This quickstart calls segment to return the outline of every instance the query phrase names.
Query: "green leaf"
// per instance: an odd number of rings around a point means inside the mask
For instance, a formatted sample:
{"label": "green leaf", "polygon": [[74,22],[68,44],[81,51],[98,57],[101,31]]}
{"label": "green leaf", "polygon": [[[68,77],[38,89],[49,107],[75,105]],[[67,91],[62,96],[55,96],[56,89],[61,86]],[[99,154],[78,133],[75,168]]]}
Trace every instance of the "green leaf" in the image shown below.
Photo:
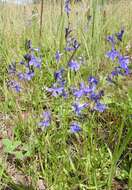
{"label": "green leaf", "polygon": [[15,149],[21,144],[21,141],[12,141],[9,139],[3,139],[3,142],[2,140],[4,147],[5,145],[4,149],[6,153],[8,153],[12,154]]}
{"label": "green leaf", "polygon": [[5,145],[4,150],[6,153],[12,153],[14,149],[12,144],[11,140],[7,139],[4,139],[2,140],[4,147]]}

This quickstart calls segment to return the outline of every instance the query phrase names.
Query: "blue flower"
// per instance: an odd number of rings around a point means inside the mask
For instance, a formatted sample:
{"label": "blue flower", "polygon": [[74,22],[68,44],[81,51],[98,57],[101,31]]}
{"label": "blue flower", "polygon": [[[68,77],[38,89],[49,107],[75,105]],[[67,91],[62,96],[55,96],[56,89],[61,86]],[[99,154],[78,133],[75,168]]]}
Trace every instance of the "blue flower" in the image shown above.
{"label": "blue flower", "polygon": [[69,15],[71,10],[70,7],[70,0],[65,0],[65,11],[67,14],[68,17]]}
{"label": "blue flower", "polygon": [[103,95],[104,97],[104,91],[102,89],[101,92],[100,90],[98,94],[96,94],[93,92],[91,93],[89,98],[95,102],[97,103],[101,98]]}
{"label": "blue flower", "polygon": [[72,60],[68,63],[68,67],[69,66],[71,70],[76,71],[78,71],[80,69],[80,65],[77,61],[73,60]]}
{"label": "blue flower", "polygon": [[114,59],[120,55],[118,51],[116,51],[112,46],[112,50],[107,52],[106,55],[107,57],[113,61],[116,60]]}
{"label": "blue flower", "polygon": [[70,132],[73,133],[77,133],[83,130],[80,128],[79,124],[78,124],[74,122],[74,124],[73,122],[70,126]]}
{"label": "blue flower", "polygon": [[51,124],[50,123],[49,121],[43,121],[39,122],[38,126],[39,124],[39,127],[47,127]]}
{"label": "blue flower", "polygon": [[97,85],[99,81],[95,78],[95,77],[91,76],[88,78],[88,81],[92,86],[93,84]]}
{"label": "blue flower", "polygon": [[20,80],[24,80],[25,79],[25,75],[24,74],[20,72],[20,73],[17,74],[17,75]]}
{"label": "blue flower", "polygon": [[114,35],[109,35],[111,36],[107,36],[107,41],[108,41],[113,45],[111,46],[115,45],[115,42]]}
{"label": "blue flower", "polygon": [[78,49],[80,45],[76,39],[74,38],[71,39],[70,37],[67,41],[67,45],[66,46],[65,51],[70,51],[68,52],[73,51],[74,51]]}
{"label": "blue flower", "polygon": [[68,98],[68,94],[64,89],[61,95],[62,96],[66,99]]}
{"label": "blue flower", "polygon": [[76,39],[74,37],[73,42],[73,44],[74,50],[78,49],[80,45]]}
{"label": "blue flower", "polygon": [[74,103],[72,107],[73,107],[73,111],[77,114],[75,115],[80,115],[81,111],[89,105],[88,103],[81,104],[77,103]]}
{"label": "blue flower", "polygon": [[95,88],[96,90],[96,85],[89,85],[91,86],[87,86],[83,89],[85,96],[89,96],[87,95],[92,93],[93,91],[94,93]]}
{"label": "blue flower", "polygon": [[55,72],[54,75],[55,80],[59,81],[63,79],[62,74],[63,76],[64,70],[64,68],[61,68],[61,69]]}
{"label": "blue flower", "polygon": [[24,55],[25,60],[29,62],[31,59],[31,54],[28,53]]}
{"label": "blue flower", "polygon": [[41,68],[41,61],[43,61],[39,58],[37,58],[33,55],[31,55],[31,58],[29,62],[30,67],[32,65],[37,68]]}
{"label": "blue flower", "polygon": [[106,80],[111,83],[115,83],[114,79],[113,81],[114,77],[115,77],[119,75],[124,75],[123,69],[119,66],[117,67],[115,67],[113,71],[107,76]]}
{"label": "blue flower", "polygon": [[94,92],[95,88],[96,90],[96,85],[94,84],[97,84],[97,79],[96,79],[92,77],[89,78],[90,84],[91,85],[87,86],[83,83],[85,82],[80,83],[80,89],[73,88],[72,91],[73,95],[77,98],[81,98],[83,96],[88,96],[88,94],[92,94],[90,93]]}
{"label": "blue flower", "polygon": [[119,41],[122,41],[123,36],[124,32],[124,29],[121,29],[121,31],[117,33],[116,32],[116,36]]}
{"label": "blue flower", "polygon": [[20,61],[19,64],[24,65],[26,63],[24,61]]}
{"label": "blue flower", "polygon": [[39,121],[39,125],[38,123],[39,127],[48,127],[51,123],[51,113],[48,111],[47,111],[43,113],[43,119],[40,123]]}
{"label": "blue flower", "polygon": [[111,72],[112,77],[119,75],[123,75],[122,68],[119,66],[114,68],[116,69]]}
{"label": "blue flower", "polygon": [[73,47],[67,46],[65,49],[65,51],[70,51],[68,52],[73,51],[76,49]]}
{"label": "blue flower", "polygon": [[126,71],[126,75],[129,74],[129,70],[128,66],[129,62],[129,58],[126,56],[127,57],[123,56],[119,56],[119,63],[121,68],[124,69],[125,73]]}
{"label": "blue flower", "polygon": [[60,52],[61,51],[56,51],[55,58],[58,64],[58,62],[59,62],[62,55]]}
{"label": "blue flower", "polygon": [[31,71],[28,70],[25,74],[24,78],[29,81],[34,77],[34,73],[35,72]]}
{"label": "blue flower", "polygon": [[78,90],[77,89],[73,89],[73,94],[76,98],[80,98],[84,95],[84,91],[82,89]]}
{"label": "blue flower", "polygon": [[21,86],[15,81],[10,81],[9,84],[11,88],[15,89],[15,91],[19,93],[20,91],[21,93]]}
{"label": "blue flower", "polygon": [[94,108],[94,110],[101,112],[104,112],[106,109],[106,105],[98,102],[97,103]]}
{"label": "blue flower", "polygon": [[47,88],[47,91],[52,93],[52,96],[56,97],[63,94],[64,92],[64,87],[56,87],[56,84],[54,84],[53,87],[49,88]]}
{"label": "blue flower", "polygon": [[59,80],[57,81],[59,86],[64,87],[66,83],[67,82],[63,79],[61,80]]}

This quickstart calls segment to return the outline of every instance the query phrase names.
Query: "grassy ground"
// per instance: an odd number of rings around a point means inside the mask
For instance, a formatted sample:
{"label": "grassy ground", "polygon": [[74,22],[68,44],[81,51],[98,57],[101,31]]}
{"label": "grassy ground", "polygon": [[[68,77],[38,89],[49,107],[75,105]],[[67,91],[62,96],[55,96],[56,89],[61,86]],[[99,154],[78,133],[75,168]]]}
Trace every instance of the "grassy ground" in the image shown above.
{"label": "grassy ground", "polygon": [[[72,53],[68,53],[64,51],[65,43],[65,28],[68,24],[68,19],[64,11],[62,12],[60,4],[51,3],[44,3],[42,34],[40,39],[40,9],[39,5],[31,6],[0,5],[0,61],[1,65],[0,74],[0,189],[11,189],[22,190],[29,189],[68,190],[119,190],[132,189],[131,147],[132,125],[132,75],[124,76],[119,76],[115,85],[110,85],[106,80],[107,76],[117,64],[106,58],[106,52],[110,50],[110,44],[106,41],[106,37],[119,31],[123,26],[125,30],[123,41],[116,45],[123,55],[132,56],[132,2],[129,0],[125,1],[121,0],[102,4],[101,1],[83,1],[80,3],[71,5],[72,10],[69,17],[70,25],[73,30],[72,35],[76,37],[80,43],[80,47],[76,52],[74,58],[82,57],[83,61],[80,70],[75,73],[69,70],[67,65]],[[99,81],[98,89],[104,90],[104,96],[101,101],[107,105],[107,109],[102,113],[96,111],[92,112],[87,107],[80,117],[76,116],[71,106],[75,99],[70,93],[67,99],[61,97],[52,97],[45,89],[51,86],[54,81],[54,72],[63,66],[65,69],[66,89],[69,90],[71,86],[79,87],[79,82],[86,81],[89,76],[95,76]],[[7,81],[12,78],[16,80],[16,77],[9,76],[7,71],[10,63],[16,60],[17,64],[17,69],[23,69],[18,62],[23,59],[23,55],[26,54],[25,41],[30,38],[34,47],[41,47],[42,65],[42,69],[35,69],[35,76],[31,81],[25,82],[20,82],[23,88],[21,92],[17,93],[7,86]],[[50,110],[52,115],[51,124],[48,128],[38,127],[38,124],[41,120],[41,115],[44,110]],[[82,128],[81,132],[74,134],[70,134],[70,124],[74,121],[78,122]],[[55,53],[58,50],[63,53],[60,63],[56,64]],[[130,69],[132,68],[130,59]]]}

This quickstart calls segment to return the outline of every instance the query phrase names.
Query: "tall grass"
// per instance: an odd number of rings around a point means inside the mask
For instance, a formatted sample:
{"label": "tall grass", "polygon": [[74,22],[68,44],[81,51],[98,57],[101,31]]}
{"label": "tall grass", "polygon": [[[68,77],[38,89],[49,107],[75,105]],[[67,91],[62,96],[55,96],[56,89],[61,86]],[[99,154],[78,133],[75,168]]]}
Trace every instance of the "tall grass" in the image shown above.
{"label": "tall grass", "polygon": [[[40,189],[37,184],[42,180],[47,190],[93,190],[91,189],[99,190],[118,189],[117,187],[122,186],[122,188],[131,189],[132,185],[131,152],[132,123],[131,119],[132,109],[132,89],[131,76],[119,80],[118,86],[112,87],[106,84],[105,77],[113,68],[113,64],[105,57],[105,53],[109,50],[109,46],[105,39],[107,35],[118,32],[122,26],[125,28],[125,35],[122,44],[122,48],[125,55],[126,47],[131,43],[132,31],[131,25],[132,15],[132,5],[131,1],[108,2],[96,0],[86,1],[82,0],[82,2],[76,4],[72,3],[72,11],[70,17],[70,21],[74,34],[78,39],[80,43],[80,48],[75,55],[83,57],[84,61],[81,71],[74,76],[69,71],[68,76],[68,86],[77,84],[81,81],[86,80],[88,76],[93,75],[100,79],[100,85],[105,91],[104,103],[110,108],[103,113],[91,113],[87,111],[84,121],[82,133],[74,136],[69,134],[69,123],[73,118],[76,119],[70,108],[72,100],[65,100],[61,98],[55,99],[48,97],[44,90],[44,86],[50,86],[53,81],[53,72],[60,68],[55,62],[55,53],[58,49],[63,52],[65,45],[65,37],[64,30],[68,23],[66,15],[62,10],[63,4],[63,0],[58,3],[44,2],[40,5],[28,5],[24,6],[6,5],[0,5],[0,60],[1,64],[0,75],[0,115],[4,115],[0,122],[1,127],[0,138],[5,139],[10,139],[10,141],[4,141],[4,147],[1,152],[0,163],[0,189],[4,189],[8,185],[15,189],[26,189],[26,184],[30,180],[31,189]],[[19,95],[11,91],[7,87],[8,74],[7,71],[8,65],[13,61],[19,61],[26,52],[25,47],[25,39],[31,39],[34,47],[41,46],[43,60],[42,71],[37,73],[34,80],[25,85],[26,91]],[[36,127],[40,119],[40,115],[45,108],[52,109],[53,115],[52,122],[52,126],[42,132]],[[68,54],[63,57],[61,65],[64,66],[69,59]],[[19,185],[22,174],[26,179],[25,185]],[[5,151],[9,147],[16,146],[11,153]],[[131,56],[132,51],[129,47],[127,54]],[[5,115],[10,116],[5,120]]]}

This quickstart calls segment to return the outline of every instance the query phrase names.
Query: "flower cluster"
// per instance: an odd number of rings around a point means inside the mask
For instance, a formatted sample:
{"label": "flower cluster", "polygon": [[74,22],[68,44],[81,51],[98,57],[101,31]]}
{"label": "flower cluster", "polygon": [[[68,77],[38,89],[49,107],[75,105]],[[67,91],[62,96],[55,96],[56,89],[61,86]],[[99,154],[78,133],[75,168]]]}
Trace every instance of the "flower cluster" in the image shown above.
{"label": "flower cluster", "polygon": [[63,69],[65,68],[61,68],[61,69],[55,72],[54,71],[54,75],[55,83],[53,83],[52,87],[48,88],[46,88],[47,92],[49,92],[53,95],[52,96],[56,97],[59,96],[63,96],[65,99],[67,96],[67,94],[65,88],[66,81],[64,79],[63,75],[65,70]]}
{"label": "flower cluster", "polygon": [[[91,109],[91,111],[93,111],[104,112],[106,108],[106,105],[100,102],[101,99],[104,95],[104,91],[102,90],[98,91],[97,88],[97,86],[99,82],[95,77],[91,76],[88,79],[88,83],[86,86],[84,82],[80,83],[80,89],[74,88],[71,89],[72,93],[75,98],[75,101],[72,106],[73,111],[79,119],[82,114],[83,111],[87,108]],[[81,131],[81,128],[79,128],[79,124],[74,122],[74,123],[71,124],[71,130],[72,134],[74,130],[75,133]],[[85,99],[85,103],[84,101]]]}
{"label": "flower cluster", "polygon": [[[69,57],[65,67],[61,67],[62,54],[58,49],[55,54],[55,58],[57,69],[54,73],[54,81],[50,87],[46,87],[46,91],[51,94],[51,97],[57,97],[72,98],[71,109],[74,116],[74,120],[70,124],[70,133],[76,133],[82,131],[82,128],[79,123],[81,123],[85,112],[89,111],[92,112],[94,111],[102,113],[108,108],[103,102],[102,104],[102,99],[104,95],[104,91],[99,89],[99,80],[93,76],[88,77],[87,81],[83,81],[79,83],[79,87],[76,86],[67,88],[67,80],[66,76],[69,76],[69,70],[73,71],[73,74],[77,74],[80,69],[82,61],[79,62],[77,58],[75,60],[75,54],[80,46],[76,38],[71,35],[72,30],[70,28],[69,19],[69,15],[71,10],[70,5],[70,0],[65,0],[65,10],[67,14],[68,20],[68,26],[65,31],[66,47],[65,45],[64,51]],[[42,64],[42,60],[40,52],[40,49],[31,47],[33,46],[30,40],[26,42],[26,49],[28,52],[23,56],[23,60],[21,60],[18,64],[14,63],[10,64],[8,70],[9,75],[12,77],[12,80],[9,80],[8,85],[17,92],[22,92],[22,86],[21,88],[22,81],[29,81],[33,79],[35,75],[35,69],[41,69]],[[118,65],[114,69],[108,76],[107,79],[110,82],[115,82],[114,79],[119,75],[127,75],[130,73],[129,66],[129,57],[122,55],[117,49],[117,45],[122,42],[123,37],[124,33],[124,29],[120,29],[122,30],[114,35],[112,35],[107,37],[107,41],[111,44],[111,50],[106,53],[106,57],[113,61],[117,61]],[[38,124],[39,127],[50,127],[52,118],[50,110],[45,110],[42,116],[41,120]]]}
{"label": "flower cluster", "polygon": [[65,0],[65,7],[64,8],[67,15],[68,17],[71,11],[70,4],[70,0]]}
{"label": "flower cluster", "polygon": [[55,54],[55,58],[57,63],[59,63],[60,59],[61,59],[62,53],[61,54],[59,50],[57,50]]}
{"label": "flower cluster", "polygon": [[51,123],[51,112],[49,111],[45,111],[42,116],[43,117],[42,122],[41,120],[38,124],[39,127],[48,127]]}
{"label": "flower cluster", "polygon": [[26,46],[28,53],[23,56],[24,59],[19,62],[18,65],[15,63],[10,64],[8,70],[9,75],[14,79],[15,77],[15,80],[10,80],[8,84],[10,84],[8,85],[17,91],[15,92],[20,92],[22,90],[21,83],[22,85],[22,81],[30,81],[35,75],[35,70],[36,68],[39,69],[41,68],[42,62],[41,56],[39,54],[40,50],[37,48],[33,48],[30,39],[28,42],[27,40]]}
{"label": "flower cluster", "polygon": [[[71,91],[72,93],[72,97],[75,99],[71,106],[73,111],[78,119],[79,119],[83,112],[87,108],[91,109],[91,111],[97,111],[102,112],[106,109],[106,105],[102,104],[100,101],[102,97],[104,94],[103,90],[99,91],[98,91],[96,87],[97,87],[99,81],[94,77],[92,76],[88,78],[88,83],[86,86],[84,82],[82,82],[79,89],[75,88],[70,88],[70,92],[67,93],[66,87],[65,85],[67,80],[65,79],[64,78],[64,74],[67,70],[68,69],[61,68],[54,73],[54,77],[55,83],[54,82],[50,88],[46,88],[47,92],[52,93],[50,94],[54,97],[62,96],[66,98],[71,97],[67,95],[69,95]],[[68,62],[67,63],[68,68],[72,71],[77,72],[80,68],[81,64],[81,60],[80,62],[75,59],[75,53],[79,47],[80,45],[77,40],[76,38],[72,37],[71,33],[72,31],[70,28],[70,26],[68,22],[68,26],[65,31],[66,47],[63,49],[67,52],[71,52],[71,54]],[[70,125],[70,129],[71,133],[75,133],[80,131],[82,130],[80,126],[77,121],[72,121]],[[60,51],[56,51],[55,55],[56,63],[60,63],[62,54]],[[70,1],[66,1],[65,5],[65,9],[67,13],[68,18],[69,20],[69,9]]]}
{"label": "flower cluster", "polygon": [[[103,90],[97,91],[97,85],[99,81],[94,77],[92,76],[91,75],[88,79],[88,85],[84,85],[86,84],[83,82],[80,84],[80,88],[79,89],[75,88],[72,89],[72,92],[75,98],[78,103],[73,104],[74,106],[74,110],[77,115],[79,115],[83,109],[89,106],[91,104],[92,106],[93,104],[91,112],[93,110],[98,110],[99,112],[103,112],[106,108],[106,106],[100,102],[100,101],[102,97],[103,95],[104,97],[104,92]],[[81,98],[87,99],[88,103],[85,103],[81,105],[80,104],[79,102]]]}
{"label": "flower cluster", "polygon": [[106,53],[106,55],[110,60],[114,61],[116,60],[118,64],[115,68],[114,66],[114,70],[108,75],[107,79],[109,82],[113,82],[114,83],[117,76],[120,75],[128,75],[130,73],[129,66],[129,57],[127,56],[122,55],[119,51],[116,50],[116,45],[117,47],[118,42],[122,42],[124,31],[124,29],[120,29],[122,30],[114,35],[116,36],[112,35],[107,37],[107,41],[111,43],[112,47],[112,49]]}

